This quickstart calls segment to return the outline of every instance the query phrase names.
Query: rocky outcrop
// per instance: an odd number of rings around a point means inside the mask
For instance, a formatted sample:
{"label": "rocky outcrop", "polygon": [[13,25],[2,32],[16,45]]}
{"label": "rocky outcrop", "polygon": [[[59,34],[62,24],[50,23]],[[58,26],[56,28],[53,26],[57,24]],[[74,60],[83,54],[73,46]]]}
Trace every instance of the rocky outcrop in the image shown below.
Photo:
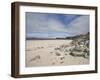
{"label": "rocky outcrop", "polygon": [[63,54],[69,55],[68,54],[75,57],[83,57],[88,59],[90,54],[89,51],[89,33],[88,33],[84,35],[79,35],[75,37],[74,35],[74,38],[70,38],[72,39],[72,42],[68,45],[64,44],[58,47],[57,47],[54,49],[57,56],[59,56]]}
{"label": "rocky outcrop", "polygon": [[75,56],[80,56],[85,58],[89,58],[90,53],[89,52],[89,34],[84,34],[86,35],[83,35],[75,39],[73,39],[72,43],[71,41],[71,46],[73,46],[73,48],[71,48],[70,53],[70,55]]}

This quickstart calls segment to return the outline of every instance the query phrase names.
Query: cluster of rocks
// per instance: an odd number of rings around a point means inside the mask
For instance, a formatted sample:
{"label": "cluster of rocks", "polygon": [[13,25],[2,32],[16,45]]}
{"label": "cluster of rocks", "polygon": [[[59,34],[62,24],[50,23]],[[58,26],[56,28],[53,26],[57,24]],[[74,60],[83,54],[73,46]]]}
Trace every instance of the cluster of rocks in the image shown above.
{"label": "cluster of rocks", "polygon": [[72,47],[70,51],[70,55],[74,56],[78,56],[86,58],[89,58],[89,54],[90,56],[89,51],[89,40],[87,40],[83,38],[84,39],[77,39],[72,41],[71,45]]}
{"label": "cluster of rocks", "polygon": [[88,59],[90,54],[89,51],[89,34],[85,34],[87,35],[83,35],[76,38],[72,39],[72,42],[68,45],[69,44],[64,44],[60,46],[55,48],[54,51],[55,49],[55,54],[58,56],[64,55],[68,55],[68,54],[75,57],[83,57]]}

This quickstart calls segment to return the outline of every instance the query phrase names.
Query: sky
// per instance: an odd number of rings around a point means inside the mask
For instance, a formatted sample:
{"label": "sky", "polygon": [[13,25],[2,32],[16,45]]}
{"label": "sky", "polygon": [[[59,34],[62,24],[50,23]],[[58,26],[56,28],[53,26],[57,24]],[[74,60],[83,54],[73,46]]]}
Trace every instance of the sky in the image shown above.
{"label": "sky", "polygon": [[89,32],[89,15],[85,15],[69,14],[63,14],[47,13],[38,13],[30,12],[26,12],[25,16],[26,20],[25,18],[26,22],[26,38],[34,38],[32,37],[41,38],[54,38],[58,37],[61,38],[73,36],[81,34],[85,34]]}

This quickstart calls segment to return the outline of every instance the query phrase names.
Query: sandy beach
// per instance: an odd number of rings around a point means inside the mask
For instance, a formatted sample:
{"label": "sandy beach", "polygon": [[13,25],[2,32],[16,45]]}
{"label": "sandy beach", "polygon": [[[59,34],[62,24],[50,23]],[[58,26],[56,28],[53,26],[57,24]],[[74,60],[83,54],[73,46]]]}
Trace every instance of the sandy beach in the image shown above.
{"label": "sandy beach", "polygon": [[[25,61],[26,67],[30,67],[41,66],[59,66],[64,65],[62,66],[73,65],[80,65],[89,64],[89,59],[87,59],[83,57],[75,57],[71,55],[70,56],[68,51],[67,53],[64,49],[61,51],[56,50],[59,46],[66,45],[68,45],[69,46],[71,42],[73,41],[71,40],[26,40],[26,46]],[[69,48],[71,47],[69,47],[67,47]]]}

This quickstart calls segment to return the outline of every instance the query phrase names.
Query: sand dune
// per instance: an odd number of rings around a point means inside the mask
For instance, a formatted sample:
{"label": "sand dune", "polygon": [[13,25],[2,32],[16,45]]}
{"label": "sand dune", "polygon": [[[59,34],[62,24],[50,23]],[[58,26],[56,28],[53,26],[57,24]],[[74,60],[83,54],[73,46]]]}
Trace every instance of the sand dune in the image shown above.
{"label": "sand dune", "polygon": [[69,52],[64,50],[65,49],[60,50],[59,47],[60,46],[64,45],[68,46],[69,49],[70,47],[70,43],[73,41],[71,40],[26,40],[26,61],[25,59],[26,63],[26,67],[30,67],[41,66],[54,66],[69,65],[78,65],[89,64],[89,59],[87,59],[83,57],[75,57],[70,55]]}

